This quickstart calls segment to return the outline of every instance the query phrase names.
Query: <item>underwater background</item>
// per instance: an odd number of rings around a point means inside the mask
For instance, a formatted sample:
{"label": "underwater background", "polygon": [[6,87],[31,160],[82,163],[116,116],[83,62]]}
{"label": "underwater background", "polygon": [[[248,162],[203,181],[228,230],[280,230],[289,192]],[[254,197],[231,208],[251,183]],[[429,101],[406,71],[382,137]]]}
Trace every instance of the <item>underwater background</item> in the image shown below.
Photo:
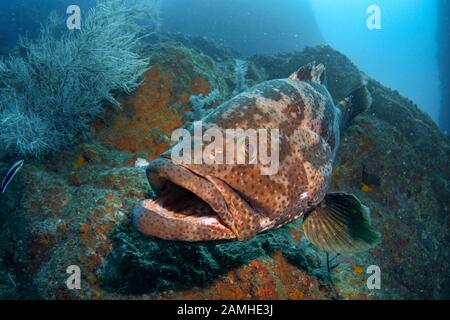
{"label": "underwater background", "polygon": [[[0,299],[392,299],[441,299],[450,297],[449,251],[450,235],[450,132],[449,0],[348,1],[314,0],[166,0],[152,1],[90,0],[0,1],[0,170],[3,178],[17,160],[26,160],[0,197]],[[130,224],[130,213],[136,202],[154,195],[145,175],[145,165],[170,147],[170,135],[175,129],[189,124],[196,113],[205,114],[233,96],[238,87],[246,88],[270,79],[285,78],[300,67],[315,60],[326,65],[328,87],[335,104],[347,97],[364,80],[373,99],[370,109],[356,116],[342,134],[337,162],[333,171],[332,189],[355,194],[372,209],[372,222],[382,235],[382,244],[365,253],[329,256],[317,250],[304,238],[299,221],[259,235],[247,242],[181,243],[142,237]],[[67,6],[75,4],[81,8],[81,30],[66,30]],[[82,273],[81,290],[68,290],[66,267],[79,265]],[[377,265],[382,271],[382,289],[370,290],[366,285],[368,266]],[[381,8],[381,29],[369,30],[367,8],[374,3]],[[57,15],[47,19],[53,10]]]}

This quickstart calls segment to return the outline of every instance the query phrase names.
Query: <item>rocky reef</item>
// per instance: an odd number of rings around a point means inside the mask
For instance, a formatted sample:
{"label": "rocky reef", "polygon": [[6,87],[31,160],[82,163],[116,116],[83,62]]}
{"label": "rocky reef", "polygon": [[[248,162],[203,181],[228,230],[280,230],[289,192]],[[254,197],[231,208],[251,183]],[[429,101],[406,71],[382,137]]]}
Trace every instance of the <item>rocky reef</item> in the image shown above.
{"label": "rocky reef", "polygon": [[[132,95],[121,98],[122,108],[104,115],[93,123],[88,139],[77,146],[59,152],[43,160],[28,161],[7,192],[0,197],[0,298],[83,299],[392,299],[446,298],[450,296],[449,268],[450,186],[450,139],[412,102],[365,75],[345,56],[326,46],[308,48],[301,52],[269,56],[254,56],[249,59],[247,78],[249,85],[268,79],[286,77],[300,66],[312,61],[326,64],[329,89],[336,102],[344,98],[364,79],[374,100],[370,109],[354,118],[343,134],[337,163],[334,169],[333,189],[354,193],[372,209],[373,224],[382,234],[382,243],[371,251],[354,255],[328,256],[315,250],[304,238],[298,221],[280,229],[264,233],[247,242],[230,241],[203,243],[178,243],[143,237],[131,228],[130,213],[135,201],[152,196],[152,191],[140,162],[153,159],[168,147],[171,131],[189,122],[186,114],[191,111],[190,96],[220,90],[220,102],[229,98],[233,90],[234,58],[232,52],[202,41],[178,42],[169,39],[146,48],[152,66],[146,73],[142,84]],[[68,290],[66,268],[71,265],[81,266],[81,290]],[[372,264],[381,268],[381,289],[371,290],[366,287],[367,269]],[[216,54],[214,58],[200,51],[203,45]],[[0,165],[6,168],[6,159],[2,159]]]}

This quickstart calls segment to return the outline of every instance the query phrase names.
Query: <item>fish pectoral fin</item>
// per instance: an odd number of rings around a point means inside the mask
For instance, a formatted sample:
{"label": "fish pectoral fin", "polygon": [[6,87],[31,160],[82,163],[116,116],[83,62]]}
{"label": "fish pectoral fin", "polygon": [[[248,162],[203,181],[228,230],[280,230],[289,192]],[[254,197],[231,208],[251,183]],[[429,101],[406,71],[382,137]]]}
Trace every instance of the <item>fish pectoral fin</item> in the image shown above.
{"label": "fish pectoral fin", "polygon": [[326,195],[322,203],[305,217],[303,224],[304,233],[307,238],[316,248],[327,252],[346,253],[350,253],[362,251],[372,248],[380,242],[380,234],[374,230],[370,224],[370,210],[365,206],[353,195],[342,193],[331,193]]}
{"label": "fish pectoral fin", "polygon": [[228,208],[227,217],[221,219],[225,221],[232,221],[232,225],[229,226],[231,230],[235,233],[237,238],[241,241],[245,241],[256,235],[261,229],[261,216],[253,210],[253,209],[238,193],[222,180],[212,176],[205,177],[215,186],[224,198]]}

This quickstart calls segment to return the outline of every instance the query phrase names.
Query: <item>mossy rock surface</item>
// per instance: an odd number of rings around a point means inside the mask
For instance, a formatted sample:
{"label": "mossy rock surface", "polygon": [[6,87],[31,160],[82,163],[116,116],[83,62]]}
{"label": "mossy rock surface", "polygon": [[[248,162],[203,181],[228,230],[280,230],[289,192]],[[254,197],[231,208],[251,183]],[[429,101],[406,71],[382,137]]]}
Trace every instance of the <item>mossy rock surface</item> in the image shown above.
{"label": "mossy rock surface", "polygon": [[125,224],[113,232],[113,237],[116,249],[102,271],[102,281],[105,286],[114,292],[141,294],[157,294],[169,290],[189,289],[193,286],[198,287],[205,287],[209,285],[220,276],[224,276],[231,270],[254,260],[263,259],[277,251],[287,254],[290,260],[305,271],[320,267],[314,265],[315,261],[305,256],[305,250],[309,246],[303,242],[295,241],[294,237],[288,228],[273,231],[262,234],[246,242],[232,241],[226,241],[195,243],[187,243],[162,240],[144,237],[131,228],[130,224]]}

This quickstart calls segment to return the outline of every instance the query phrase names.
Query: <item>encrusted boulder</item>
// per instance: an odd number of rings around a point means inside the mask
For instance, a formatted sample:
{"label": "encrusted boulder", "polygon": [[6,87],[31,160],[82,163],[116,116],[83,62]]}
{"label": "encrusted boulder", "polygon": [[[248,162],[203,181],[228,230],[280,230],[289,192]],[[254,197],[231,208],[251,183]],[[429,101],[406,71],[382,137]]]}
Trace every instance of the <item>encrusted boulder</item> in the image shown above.
{"label": "encrusted boulder", "polygon": [[187,122],[186,114],[191,110],[190,99],[191,95],[207,95],[217,89],[220,98],[216,102],[216,106],[230,94],[230,84],[226,82],[225,71],[216,64],[213,59],[199,52],[176,43],[169,42],[150,46],[145,50],[150,57],[151,66],[144,76],[142,85],[131,95],[122,99],[122,108],[111,114],[105,115],[103,119],[96,121],[94,125],[99,140],[106,143],[119,150],[139,154],[146,158],[151,159],[157,156],[168,148],[170,144],[170,136],[173,130],[182,126]]}

